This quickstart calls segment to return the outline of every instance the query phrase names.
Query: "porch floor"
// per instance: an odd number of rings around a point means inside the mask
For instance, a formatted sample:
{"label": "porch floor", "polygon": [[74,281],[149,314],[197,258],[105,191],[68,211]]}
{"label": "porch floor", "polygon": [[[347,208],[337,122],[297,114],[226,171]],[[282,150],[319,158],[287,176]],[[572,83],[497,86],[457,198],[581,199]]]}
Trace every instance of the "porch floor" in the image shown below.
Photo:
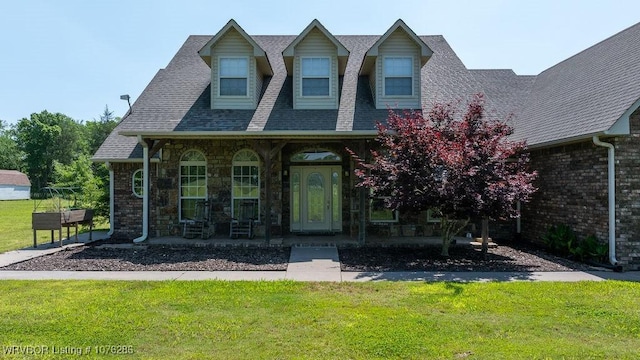
{"label": "porch floor", "polygon": [[[185,245],[208,246],[237,246],[244,247],[281,246],[285,247],[308,246],[356,246],[360,245],[358,239],[344,234],[328,235],[301,235],[291,234],[283,237],[272,237],[269,245],[266,243],[264,238],[255,238],[251,239],[243,238],[232,239],[224,236],[214,236],[208,239],[195,238],[191,239],[185,238],[178,236],[169,236],[150,238],[144,243],[156,245]],[[409,237],[368,236],[365,241],[365,246],[404,246],[409,245],[413,246],[440,245],[442,241],[441,237],[435,236],[427,237],[423,236]],[[457,244],[470,245],[473,239],[464,237],[454,237]]]}

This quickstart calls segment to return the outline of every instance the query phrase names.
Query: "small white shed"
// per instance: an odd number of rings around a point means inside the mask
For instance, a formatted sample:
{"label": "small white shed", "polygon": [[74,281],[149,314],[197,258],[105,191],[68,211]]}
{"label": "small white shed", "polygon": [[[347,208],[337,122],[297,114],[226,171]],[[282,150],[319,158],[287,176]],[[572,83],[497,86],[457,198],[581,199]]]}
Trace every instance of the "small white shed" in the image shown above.
{"label": "small white shed", "polygon": [[31,184],[26,174],[15,170],[0,170],[0,200],[15,200],[30,199]]}

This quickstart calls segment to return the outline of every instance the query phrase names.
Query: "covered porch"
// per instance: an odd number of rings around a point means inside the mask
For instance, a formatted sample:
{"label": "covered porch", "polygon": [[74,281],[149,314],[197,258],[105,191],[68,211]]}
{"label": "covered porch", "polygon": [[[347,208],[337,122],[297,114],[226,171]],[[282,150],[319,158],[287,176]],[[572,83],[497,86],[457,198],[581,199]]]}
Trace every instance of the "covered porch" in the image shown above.
{"label": "covered porch", "polygon": [[[166,236],[150,238],[144,243],[151,245],[208,246],[235,247],[265,247],[278,246],[287,247],[320,246],[387,246],[391,247],[398,246],[440,246],[443,240],[438,236],[417,236],[413,237],[391,236],[392,237],[374,235],[367,237],[362,244],[357,237],[353,237],[345,234],[327,235],[298,235],[292,234],[281,237],[271,237],[268,241],[264,238],[230,238],[226,236],[214,236],[207,239],[196,238],[190,239],[179,236]],[[457,245],[470,245],[475,239],[460,236],[453,237]]]}

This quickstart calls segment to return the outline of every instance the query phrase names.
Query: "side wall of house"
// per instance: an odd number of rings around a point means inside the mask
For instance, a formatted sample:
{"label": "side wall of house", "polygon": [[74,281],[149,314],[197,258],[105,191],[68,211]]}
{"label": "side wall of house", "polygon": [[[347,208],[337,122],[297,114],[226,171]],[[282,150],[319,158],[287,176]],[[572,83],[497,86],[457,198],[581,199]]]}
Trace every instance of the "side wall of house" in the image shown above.
{"label": "side wall of house", "polygon": [[[577,234],[580,239],[593,234],[602,242],[608,242],[608,221],[607,148],[595,146],[591,141],[585,141],[580,143],[531,152],[532,168],[539,172],[539,177],[536,183],[539,189],[531,203],[522,205],[522,234],[524,239],[540,243],[548,227],[560,224],[569,225]],[[640,111],[636,111],[631,117],[631,136],[602,139],[615,145],[616,157],[616,255],[620,264],[629,268],[639,267],[640,261]]]}
{"label": "side wall of house", "polygon": [[26,200],[30,199],[30,186],[10,185],[0,185],[0,200]]}
{"label": "side wall of house", "polygon": [[617,241],[617,258],[622,263],[640,266],[640,110],[636,110],[630,118],[631,136],[619,137],[615,139],[616,153],[616,179],[617,227],[616,231]]}
{"label": "side wall of house", "polygon": [[132,176],[135,171],[142,168],[142,163],[113,163],[114,179],[114,225],[114,237],[132,239],[141,235],[142,226],[141,222],[142,216],[142,199],[135,196],[132,187]]}
{"label": "side wall of house", "polygon": [[538,171],[539,176],[535,184],[538,188],[530,203],[522,205],[522,235],[524,239],[535,242],[541,242],[544,235],[549,227],[561,224],[565,224],[571,227],[582,238],[592,234],[602,241],[606,241],[608,235],[607,194],[607,149],[600,147],[596,147],[590,140],[579,143],[531,152],[531,168]]}

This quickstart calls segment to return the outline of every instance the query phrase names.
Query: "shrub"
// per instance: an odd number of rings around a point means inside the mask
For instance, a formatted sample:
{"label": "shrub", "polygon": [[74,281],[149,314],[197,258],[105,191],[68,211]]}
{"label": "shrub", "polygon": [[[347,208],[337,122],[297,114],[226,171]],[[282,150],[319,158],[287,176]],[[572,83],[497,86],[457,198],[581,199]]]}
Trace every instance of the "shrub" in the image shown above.
{"label": "shrub", "polygon": [[577,237],[570,227],[564,224],[550,227],[542,239],[544,243],[550,251],[562,255],[567,255],[571,254],[571,248],[577,245]]}
{"label": "shrub", "polygon": [[608,244],[600,242],[595,235],[591,235],[586,238],[578,243],[577,246],[570,248],[570,252],[575,256],[582,261],[589,260],[599,262],[605,262],[608,254]]}

